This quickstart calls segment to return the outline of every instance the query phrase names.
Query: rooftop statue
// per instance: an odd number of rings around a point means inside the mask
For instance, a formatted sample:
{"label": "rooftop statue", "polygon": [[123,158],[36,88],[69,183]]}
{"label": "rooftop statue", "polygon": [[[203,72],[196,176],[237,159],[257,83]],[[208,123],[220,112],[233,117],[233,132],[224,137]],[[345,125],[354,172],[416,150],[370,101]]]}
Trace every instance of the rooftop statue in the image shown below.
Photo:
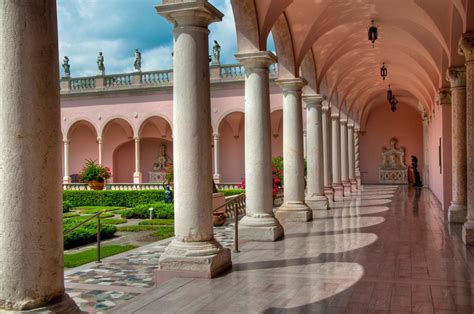
{"label": "rooftop statue", "polygon": [[214,40],[213,53],[212,60],[212,64],[220,64],[220,56],[221,46],[219,44],[216,40]]}
{"label": "rooftop statue", "polygon": [[99,71],[99,75],[103,75],[105,74],[105,70],[104,57],[102,52],[99,52],[99,55],[97,59],[97,64]]}
{"label": "rooftop statue", "polygon": [[135,71],[140,72],[141,70],[141,52],[137,49],[135,49],[135,58],[134,65]]}
{"label": "rooftop statue", "polygon": [[70,76],[70,71],[69,58],[66,56],[65,55],[62,66],[64,71],[64,76],[65,78],[69,78]]}

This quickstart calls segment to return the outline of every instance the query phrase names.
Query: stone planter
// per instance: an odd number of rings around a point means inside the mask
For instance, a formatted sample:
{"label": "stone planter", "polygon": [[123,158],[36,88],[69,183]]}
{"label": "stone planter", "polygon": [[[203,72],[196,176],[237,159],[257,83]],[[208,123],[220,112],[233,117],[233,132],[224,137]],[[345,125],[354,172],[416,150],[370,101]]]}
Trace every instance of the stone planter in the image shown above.
{"label": "stone planter", "polygon": [[[226,210],[225,206],[215,211],[217,212],[213,212],[213,225],[216,226],[221,226],[226,222],[226,218],[225,214]],[[225,197],[223,193],[213,193],[213,208],[215,208],[225,203]]]}
{"label": "stone planter", "polygon": [[92,180],[87,182],[88,185],[91,190],[103,190],[105,185],[105,182],[101,182],[94,180]]}

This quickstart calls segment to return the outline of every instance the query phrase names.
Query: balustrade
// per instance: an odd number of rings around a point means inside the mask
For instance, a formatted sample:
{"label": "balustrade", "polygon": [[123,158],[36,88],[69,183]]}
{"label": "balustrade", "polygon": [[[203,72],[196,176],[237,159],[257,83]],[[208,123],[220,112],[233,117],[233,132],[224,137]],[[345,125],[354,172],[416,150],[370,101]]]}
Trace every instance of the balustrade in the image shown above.
{"label": "balustrade", "polygon": [[96,85],[95,78],[96,77],[85,77],[81,78],[74,78],[70,80],[70,90],[75,90],[94,89]]}
{"label": "balustrade", "polygon": [[115,75],[105,76],[105,87],[114,87],[127,86],[132,85],[132,80],[133,74],[117,74],[119,75]]}

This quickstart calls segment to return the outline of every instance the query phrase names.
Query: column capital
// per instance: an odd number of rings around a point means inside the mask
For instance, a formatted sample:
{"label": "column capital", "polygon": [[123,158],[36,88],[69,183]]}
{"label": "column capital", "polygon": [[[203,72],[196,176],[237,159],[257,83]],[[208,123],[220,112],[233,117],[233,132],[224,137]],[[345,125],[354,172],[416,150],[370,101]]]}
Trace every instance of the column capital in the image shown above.
{"label": "column capital", "polygon": [[102,144],[103,140],[102,137],[97,137],[97,143]]}
{"label": "column capital", "polygon": [[303,78],[289,78],[279,79],[275,80],[275,82],[283,91],[284,92],[301,92],[302,88],[306,85],[307,85],[307,81]]}
{"label": "column capital", "polygon": [[451,105],[451,92],[450,88],[440,88],[438,94],[438,100],[440,105]]}
{"label": "column capital", "polygon": [[317,94],[312,94],[310,95],[303,95],[303,97],[302,98],[306,105],[308,110],[311,107],[322,107],[323,98],[321,95]]}
{"label": "column capital", "polygon": [[174,25],[174,28],[191,28],[196,27],[207,28],[210,23],[221,21],[223,17],[223,13],[222,13],[212,5],[206,1],[192,2],[183,2],[175,3],[168,1],[164,1],[164,4],[155,6],[156,11],[167,20]]}
{"label": "column capital", "polygon": [[456,67],[452,67],[448,68],[446,75],[446,80],[450,82],[451,86],[451,88],[460,87],[465,87],[466,85],[466,67],[464,66],[454,66]]}
{"label": "column capital", "polygon": [[459,42],[458,52],[459,54],[464,56],[467,64],[469,62],[474,62],[474,32],[469,32],[471,33],[466,33],[462,34],[462,35]]}
{"label": "column capital", "polygon": [[327,105],[323,105],[322,108],[322,112],[325,113],[329,112],[329,105],[325,104]]}
{"label": "column capital", "polygon": [[340,124],[347,125],[348,124],[348,120],[346,119],[340,119]]}
{"label": "column capital", "polygon": [[332,112],[331,117],[333,120],[338,120],[340,118],[340,114],[338,113],[333,113]]}
{"label": "column capital", "polygon": [[216,132],[217,133],[213,133],[212,135],[214,137],[212,138],[217,140],[220,139],[220,134]]}
{"label": "column capital", "polygon": [[140,137],[134,137],[134,139],[135,143],[140,142]]}
{"label": "column capital", "polygon": [[244,53],[239,53],[235,54],[236,59],[244,66],[246,70],[257,69],[267,69],[272,64],[277,63],[278,59],[272,52],[266,51],[260,51],[256,52]]}
{"label": "column capital", "polygon": [[350,129],[354,129],[355,128],[355,124],[352,122],[348,122],[347,128],[348,127]]}

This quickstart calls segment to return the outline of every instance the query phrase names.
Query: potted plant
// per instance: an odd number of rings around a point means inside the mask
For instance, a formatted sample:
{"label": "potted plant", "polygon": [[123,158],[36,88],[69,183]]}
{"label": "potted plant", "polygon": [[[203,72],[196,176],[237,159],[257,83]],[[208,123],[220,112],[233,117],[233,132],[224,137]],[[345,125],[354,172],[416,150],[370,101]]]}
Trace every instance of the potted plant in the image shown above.
{"label": "potted plant", "polygon": [[104,188],[105,182],[108,179],[112,176],[110,168],[106,166],[98,164],[95,160],[87,159],[84,166],[80,173],[80,177],[82,182],[86,182],[91,189],[96,190],[101,190]]}

